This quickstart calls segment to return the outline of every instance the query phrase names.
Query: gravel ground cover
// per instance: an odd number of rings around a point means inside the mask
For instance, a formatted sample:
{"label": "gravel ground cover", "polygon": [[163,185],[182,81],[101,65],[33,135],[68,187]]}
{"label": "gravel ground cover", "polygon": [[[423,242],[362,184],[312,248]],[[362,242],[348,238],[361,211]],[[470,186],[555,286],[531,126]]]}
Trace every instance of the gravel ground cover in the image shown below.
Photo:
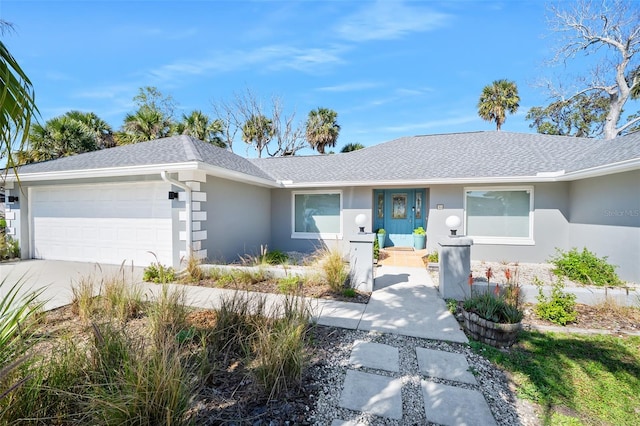
{"label": "gravel ground cover", "polygon": [[[459,353],[465,356],[479,385],[466,384],[435,378],[427,378],[429,381],[481,391],[499,425],[539,425],[538,418],[532,405],[516,398],[504,373],[483,357],[475,353],[468,345],[429,340],[403,336],[323,327],[318,329],[318,351],[322,360],[312,367],[310,373],[318,389],[315,398],[315,407],[310,413],[307,420],[310,424],[321,425],[329,425],[335,418],[368,425],[428,425],[419,381],[427,377],[420,374],[415,350],[416,347]],[[359,367],[359,370],[402,379],[403,387],[402,392],[403,414],[402,420],[394,420],[357,412],[339,407],[340,393],[347,369],[355,369],[348,363],[352,347],[355,340],[386,344],[399,349],[400,373],[386,372]]]}

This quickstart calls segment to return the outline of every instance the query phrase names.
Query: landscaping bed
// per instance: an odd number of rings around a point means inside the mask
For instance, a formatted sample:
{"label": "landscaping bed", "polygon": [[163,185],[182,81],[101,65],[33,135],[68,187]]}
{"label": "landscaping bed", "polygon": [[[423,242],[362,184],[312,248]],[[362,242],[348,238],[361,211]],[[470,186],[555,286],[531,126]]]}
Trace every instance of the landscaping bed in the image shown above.
{"label": "landscaping bed", "polygon": [[[605,302],[594,306],[581,304],[576,304],[577,318],[575,322],[569,323],[566,327],[573,330],[577,330],[585,332],[608,332],[612,334],[636,334],[640,335],[640,307],[624,307],[611,303]],[[532,330],[556,328],[557,325],[549,321],[540,319],[535,313],[532,304],[526,304],[524,309],[523,328]]]}

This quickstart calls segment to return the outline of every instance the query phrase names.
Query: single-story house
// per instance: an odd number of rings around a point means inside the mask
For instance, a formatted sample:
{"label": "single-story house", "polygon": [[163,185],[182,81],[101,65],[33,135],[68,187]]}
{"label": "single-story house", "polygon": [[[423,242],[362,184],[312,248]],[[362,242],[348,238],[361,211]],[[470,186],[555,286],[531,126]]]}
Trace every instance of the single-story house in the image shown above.
{"label": "single-story house", "polygon": [[384,227],[389,245],[410,246],[412,230],[422,225],[427,230],[427,249],[437,250],[439,240],[450,233],[444,219],[455,214],[462,220],[458,233],[473,237],[472,260],[536,262],[545,261],[559,249],[586,248],[614,263],[622,279],[640,282],[640,132],[608,140],[490,131],[405,137],[349,153],[255,159],[248,159],[184,135],[103,150],[20,167],[19,181],[10,173],[5,184],[8,232],[20,241],[22,257],[112,263],[131,261],[140,266],[157,261],[178,267],[190,247],[195,255],[212,260],[235,260],[246,254],[258,254],[262,245],[285,251],[311,251],[322,244],[336,245],[348,252],[349,240],[358,232],[354,217],[362,213],[368,217],[367,233]]}

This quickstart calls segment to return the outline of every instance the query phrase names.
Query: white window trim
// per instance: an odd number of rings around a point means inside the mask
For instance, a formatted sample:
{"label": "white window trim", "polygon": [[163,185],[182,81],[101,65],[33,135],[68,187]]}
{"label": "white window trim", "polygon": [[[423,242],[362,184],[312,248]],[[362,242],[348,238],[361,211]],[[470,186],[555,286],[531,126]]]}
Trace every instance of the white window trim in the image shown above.
{"label": "white window trim", "polygon": [[[324,239],[343,240],[343,194],[342,190],[329,191],[317,190],[312,190],[308,191],[292,191],[291,196],[291,239]],[[319,233],[295,232],[295,199],[296,195],[331,195],[334,194],[338,194],[340,202],[339,211],[340,211],[339,218],[340,228],[339,233]]]}
{"label": "white window trim", "polygon": [[[509,245],[535,245],[534,234],[534,186],[492,186],[470,187],[464,187],[463,200],[464,234],[473,239],[474,244]],[[529,237],[504,237],[468,235],[467,230],[467,193],[470,191],[528,191],[530,196],[529,215]]]}

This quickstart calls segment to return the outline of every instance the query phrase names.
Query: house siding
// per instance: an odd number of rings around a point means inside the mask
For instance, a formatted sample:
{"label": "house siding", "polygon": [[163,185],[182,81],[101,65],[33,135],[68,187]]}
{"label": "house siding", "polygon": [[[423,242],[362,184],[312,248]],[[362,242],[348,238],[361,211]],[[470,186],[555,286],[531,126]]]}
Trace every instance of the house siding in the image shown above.
{"label": "house siding", "polygon": [[617,272],[623,280],[640,282],[640,170],[587,179],[571,182],[569,195],[571,208],[569,218],[568,248],[575,247],[579,249],[585,247],[599,256],[608,256],[608,262],[618,266]]}
{"label": "house siding", "polygon": [[327,189],[327,191],[341,191],[342,197],[342,239],[335,240],[331,239],[320,240],[316,239],[306,239],[292,238],[292,192],[323,191],[318,188],[298,188],[294,190],[282,189],[271,189],[272,198],[271,209],[271,215],[273,219],[271,227],[272,240],[272,248],[287,251],[297,251],[305,253],[310,253],[321,247],[338,248],[346,254],[349,249],[349,241],[359,231],[355,224],[355,217],[362,213],[367,216],[369,225],[365,228],[366,233],[371,231],[373,200],[373,187],[343,187]]}
{"label": "house siding", "polygon": [[201,202],[201,210],[206,212],[207,218],[201,225],[201,231],[206,231],[207,237],[203,244],[202,248],[207,250],[208,261],[237,261],[245,255],[259,255],[261,245],[267,245],[270,249],[274,248],[271,243],[271,193],[270,189],[208,176],[206,183],[201,184],[201,191],[206,192],[207,196],[206,202]]}
{"label": "house siding", "polygon": [[[549,256],[555,253],[555,247],[565,247],[568,239],[569,184],[562,183],[523,184],[534,188],[534,196],[533,219],[534,223],[533,234],[534,245],[499,244],[473,244],[471,251],[472,260],[501,261],[542,262],[547,260]],[[475,185],[439,185],[430,187],[430,211],[427,230],[428,238],[428,247],[430,251],[438,249],[438,242],[449,234],[449,229],[445,225],[446,218],[452,214],[464,219],[464,188],[471,188]],[[524,185],[499,185],[504,188],[511,186],[518,189]],[[445,206],[441,211],[436,208],[438,204]],[[462,225],[458,233],[464,233]],[[490,185],[481,185],[485,187]]]}

